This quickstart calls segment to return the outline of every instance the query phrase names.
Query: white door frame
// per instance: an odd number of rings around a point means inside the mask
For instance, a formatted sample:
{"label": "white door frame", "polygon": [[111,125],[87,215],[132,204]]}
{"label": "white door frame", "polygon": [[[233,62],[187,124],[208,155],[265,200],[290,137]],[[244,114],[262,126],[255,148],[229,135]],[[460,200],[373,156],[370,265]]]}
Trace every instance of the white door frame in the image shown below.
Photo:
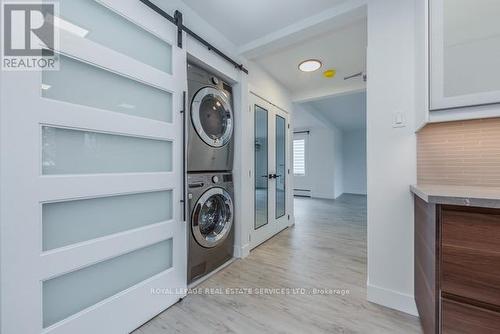
{"label": "white door frame", "polygon": [[[172,93],[173,97],[173,122],[168,123],[41,98],[41,72],[2,72],[1,84],[0,145],[2,157],[0,164],[0,193],[1,319],[0,332],[7,334],[24,333],[122,333],[131,331],[183,297],[186,284],[186,226],[182,220],[182,208],[179,204],[182,196],[182,119],[179,112],[182,108],[182,92],[186,90],[186,51],[177,47],[177,29],[137,0],[102,0],[98,2],[108,7],[172,45],[173,74],[167,74],[127,56],[86,39],[80,39],[61,30],[60,53]],[[41,174],[41,129],[43,125],[171,141],[173,145],[173,172],[49,176]],[[171,220],[44,252],[41,246],[41,203],[155,191],[173,190],[173,219]],[[171,268],[75,314],[47,328],[42,327],[42,281],[89,266],[171,238],[173,259]],[[156,295],[151,292],[153,288],[173,288],[182,293]]]}
{"label": "white door frame", "polygon": [[[251,92],[249,98],[249,109],[252,115],[252,121],[253,129],[255,129],[254,119],[255,105],[259,106],[268,111],[268,173],[276,174],[276,141],[275,131],[276,127],[275,123],[277,115],[285,119],[286,132],[285,147],[286,163],[285,174],[285,214],[277,219],[275,214],[276,202],[275,190],[276,188],[276,180],[272,179],[268,180],[268,220],[267,224],[255,230],[255,177],[262,177],[256,173],[255,166],[255,155],[252,153],[252,204],[253,216],[252,225],[250,229],[250,249],[252,249],[269,239],[286,228],[292,225],[291,214],[293,211],[289,200],[290,194],[290,188],[292,184],[292,180],[290,172],[291,168],[290,142],[291,138],[290,125],[290,115],[285,111],[257,95]],[[255,144],[255,135],[252,131],[252,143]]]}

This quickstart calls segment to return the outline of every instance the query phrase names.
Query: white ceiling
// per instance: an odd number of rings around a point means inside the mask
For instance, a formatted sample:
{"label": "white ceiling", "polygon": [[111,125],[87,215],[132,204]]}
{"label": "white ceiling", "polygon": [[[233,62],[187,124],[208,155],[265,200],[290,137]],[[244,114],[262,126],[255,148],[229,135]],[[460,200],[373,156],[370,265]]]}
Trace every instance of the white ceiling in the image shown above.
{"label": "white ceiling", "polygon": [[228,38],[232,42],[237,46],[241,46],[262,37],[293,24],[300,20],[320,13],[347,0],[230,0],[185,0],[182,1]]}
{"label": "white ceiling", "polygon": [[[259,56],[254,60],[288,89],[296,100],[312,95],[320,96],[329,95],[339,92],[354,90],[366,87],[361,78],[344,81],[343,77],[366,70],[367,23],[366,19],[359,19],[342,27],[328,31],[306,41],[290,45],[272,53]],[[298,70],[298,64],[302,61],[311,58],[322,60],[323,66],[320,70],[310,73],[305,73]],[[323,77],[323,71],[332,68],[336,69],[337,73],[336,77],[329,79]]]}
{"label": "white ceiling", "polygon": [[320,119],[325,119],[336,127],[346,131],[366,128],[366,92],[356,92],[358,93],[347,94],[330,97],[324,99],[303,103],[312,114],[318,113]]}

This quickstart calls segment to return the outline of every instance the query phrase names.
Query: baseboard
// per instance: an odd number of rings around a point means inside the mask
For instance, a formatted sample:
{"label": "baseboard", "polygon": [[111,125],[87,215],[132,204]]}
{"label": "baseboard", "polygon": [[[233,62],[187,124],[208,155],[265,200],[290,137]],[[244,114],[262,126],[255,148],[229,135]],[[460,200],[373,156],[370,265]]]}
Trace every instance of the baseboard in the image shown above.
{"label": "baseboard", "polygon": [[401,311],[414,316],[418,317],[418,313],[415,301],[414,296],[413,296],[388,289],[368,284],[367,287],[367,297],[368,301],[393,309]]}
{"label": "baseboard", "polygon": [[335,199],[334,195],[332,194],[327,194],[315,193],[311,193],[311,197],[313,198],[324,199]]}
{"label": "baseboard", "polygon": [[240,247],[235,245],[233,249],[233,256],[236,258],[244,258],[248,256],[250,252],[250,244],[246,244]]}
{"label": "baseboard", "polygon": [[351,195],[360,195],[367,196],[367,193],[365,192],[347,192],[349,191],[345,192],[342,194]]}
{"label": "baseboard", "polygon": [[293,190],[293,194],[294,196],[303,197],[311,197],[311,192],[310,190],[300,189],[295,189]]}

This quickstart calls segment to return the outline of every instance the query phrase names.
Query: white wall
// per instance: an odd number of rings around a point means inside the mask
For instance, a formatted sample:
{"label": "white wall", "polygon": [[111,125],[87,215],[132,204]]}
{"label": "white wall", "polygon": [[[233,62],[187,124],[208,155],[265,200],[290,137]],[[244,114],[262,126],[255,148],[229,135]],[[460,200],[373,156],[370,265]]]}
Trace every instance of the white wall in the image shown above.
{"label": "white wall", "polygon": [[[367,94],[368,210],[368,300],[416,315],[414,297],[413,262],[413,202],[408,186],[416,182],[416,137],[414,133],[415,93],[415,0],[368,0],[368,79]],[[395,111],[404,112],[408,125],[403,128],[393,128],[391,122]]]}
{"label": "white wall", "polygon": [[246,63],[249,70],[248,78],[250,90],[275,105],[289,113],[292,113],[293,109],[293,105],[291,100],[291,96],[287,89],[276,80],[267,72],[254,62],[250,61]]}
{"label": "white wall", "polygon": [[310,190],[312,197],[319,198],[334,199],[342,194],[342,132],[327,123],[315,117],[315,112],[302,105],[295,105],[294,110],[294,131],[308,130],[309,134],[306,149],[306,176],[294,176],[294,188],[299,189]]}
{"label": "white wall", "polygon": [[343,131],[343,189],[345,193],[366,195],[367,191],[367,180],[366,157],[366,129],[356,129],[358,130]]}
{"label": "white wall", "polygon": [[[244,58],[238,56],[238,52],[237,47],[222,34],[194,11],[181,0],[170,0],[168,1],[160,1],[154,2],[160,7],[169,14],[173,15],[174,11],[179,9],[183,14],[183,22],[186,26],[224,52],[238,61],[245,62]],[[214,53],[190,36],[186,36],[185,41],[187,52],[199,59],[214,70],[223,74],[235,82],[241,81],[241,73],[231,64],[222,58],[214,54]],[[169,24],[166,20],[165,24]]]}

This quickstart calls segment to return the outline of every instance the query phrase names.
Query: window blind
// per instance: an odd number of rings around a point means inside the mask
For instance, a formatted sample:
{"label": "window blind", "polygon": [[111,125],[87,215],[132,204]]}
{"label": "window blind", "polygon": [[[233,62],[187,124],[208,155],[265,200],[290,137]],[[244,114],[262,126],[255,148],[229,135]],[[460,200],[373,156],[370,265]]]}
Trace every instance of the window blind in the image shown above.
{"label": "window blind", "polygon": [[305,138],[300,138],[302,139],[294,139],[293,142],[293,165],[294,175],[305,175],[306,170],[304,169],[306,168],[305,163],[305,156],[306,142]]}

